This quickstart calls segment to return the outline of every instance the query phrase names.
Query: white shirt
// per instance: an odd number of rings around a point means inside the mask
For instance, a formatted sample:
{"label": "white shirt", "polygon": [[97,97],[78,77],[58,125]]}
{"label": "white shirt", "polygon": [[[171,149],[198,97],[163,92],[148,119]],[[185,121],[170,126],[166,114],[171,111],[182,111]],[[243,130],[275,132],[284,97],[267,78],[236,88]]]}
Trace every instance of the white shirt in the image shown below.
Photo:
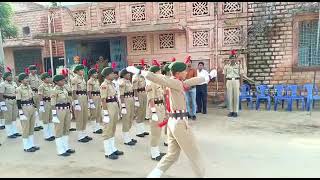
{"label": "white shirt", "polygon": [[205,78],[205,82],[198,85],[208,84],[210,79],[208,71],[207,71],[203,69],[201,71],[197,70],[197,77],[204,77]]}

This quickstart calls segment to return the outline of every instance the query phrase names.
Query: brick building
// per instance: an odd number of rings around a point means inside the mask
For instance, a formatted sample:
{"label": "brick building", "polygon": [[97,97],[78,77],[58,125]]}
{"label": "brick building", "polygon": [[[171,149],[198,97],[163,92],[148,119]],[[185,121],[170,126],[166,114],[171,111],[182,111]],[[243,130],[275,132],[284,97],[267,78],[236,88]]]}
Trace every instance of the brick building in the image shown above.
{"label": "brick building", "polygon": [[[210,93],[222,92],[221,72],[224,64],[224,60],[228,58],[228,54],[231,49],[238,49],[241,53],[238,58],[248,77],[259,83],[271,84],[286,83],[296,83],[300,84],[313,81],[314,72],[318,70],[320,62],[318,52],[315,45],[316,35],[316,31],[318,20],[318,13],[291,13],[298,2],[95,2],[85,4],[71,6],[67,8],[58,8],[53,10],[52,16],[54,20],[52,33],[48,34],[48,25],[47,20],[48,10],[38,11],[39,20],[37,22],[39,27],[43,24],[44,29],[38,28],[32,35],[34,39],[45,39],[45,44],[42,51],[43,59],[48,57],[47,40],[51,39],[55,44],[54,57],[64,57],[64,64],[70,66],[73,62],[73,56],[78,55],[92,64],[97,60],[98,56],[102,55],[110,61],[117,61],[119,69],[129,64],[138,63],[142,57],[149,62],[154,58],[163,61],[168,61],[173,57],[182,62],[186,56],[190,55],[195,65],[200,61],[204,62],[207,69],[218,68],[218,82],[211,82],[209,88]],[[255,30],[259,26],[264,28],[262,32]],[[320,78],[319,72],[315,79],[319,84]],[[31,18],[30,22],[37,18]],[[61,61],[57,64],[62,65]]]}

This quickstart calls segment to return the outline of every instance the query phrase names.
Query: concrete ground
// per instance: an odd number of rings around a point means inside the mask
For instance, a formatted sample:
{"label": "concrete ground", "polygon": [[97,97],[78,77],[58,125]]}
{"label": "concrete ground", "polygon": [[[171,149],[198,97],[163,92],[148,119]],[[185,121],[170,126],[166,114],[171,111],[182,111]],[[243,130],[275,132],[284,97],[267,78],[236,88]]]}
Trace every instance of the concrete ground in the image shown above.
{"label": "concrete ground", "polygon": [[[311,113],[298,111],[286,112],[243,110],[238,118],[226,118],[227,110],[210,107],[207,115],[198,114],[198,120],[190,123],[197,138],[200,149],[205,160],[206,172],[206,177],[319,177],[320,141],[320,111]],[[89,134],[94,138],[90,143],[81,144],[76,141],[76,133],[71,131],[71,147],[75,148],[76,153],[68,157],[60,157],[56,155],[56,147],[54,142],[47,142],[43,140],[41,131],[35,133],[36,143],[42,148],[34,153],[27,153],[22,151],[22,138],[12,140],[5,137],[5,130],[1,130],[0,137],[0,171],[1,177],[145,177],[158,163],[150,160],[149,151],[149,145],[150,135],[145,138],[135,138],[139,141],[136,146],[130,147],[123,145],[120,131],[117,132],[116,139],[117,147],[125,153],[119,160],[113,161],[104,158],[102,139],[100,135]],[[195,177],[186,156],[182,153],[179,160],[162,177]],[[121,123],[118,123],[118,130],[121,130]],[[162,151],[166,151],[166,147],[161,146]]]}

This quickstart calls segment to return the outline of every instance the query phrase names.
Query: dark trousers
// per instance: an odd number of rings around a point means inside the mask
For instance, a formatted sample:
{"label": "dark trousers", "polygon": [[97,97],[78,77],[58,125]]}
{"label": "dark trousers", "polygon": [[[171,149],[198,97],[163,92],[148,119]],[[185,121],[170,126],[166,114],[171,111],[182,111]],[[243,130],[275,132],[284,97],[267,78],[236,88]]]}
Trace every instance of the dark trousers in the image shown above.
{"label": "dark trousers", "polygon": [[197,108],[197,112],[207,113],[207,84],[202,84],[204,85],[197,85],[196,88],[196,96]]}

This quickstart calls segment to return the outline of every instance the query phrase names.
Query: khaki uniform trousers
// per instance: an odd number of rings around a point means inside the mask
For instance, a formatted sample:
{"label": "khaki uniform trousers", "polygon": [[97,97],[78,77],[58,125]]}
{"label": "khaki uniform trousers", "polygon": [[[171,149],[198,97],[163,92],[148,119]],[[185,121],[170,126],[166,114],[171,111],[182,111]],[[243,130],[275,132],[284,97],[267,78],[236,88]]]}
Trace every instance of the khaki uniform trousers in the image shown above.
{"label": "khaki uniform trousers", "polygon": [[161,129],[158,125],[158,123],[164,120],[165,114],[165,108],[163,104],[158,104],[160,105],[155,105],[156,111],[158,118],[159,121],[153,121],[151,118],[150,123],[151,135],[151,139],[150,143],[151,147],[154,147],[159,146],[161,135],[162,127]]}
{"label": "khaki uniform trousers", "polygon": [[[36,93],[33,97],[34,102],[36,106],[37,112],[39,110],[40,104],[40,97],[37,93],[39,92],[36,92]],[[34,91],[33,90],[33,92],[34,92]]]}
{"label": "khaki uniform trousers", "polygon": [[101,106],[101,100],[100,96],[92,96],[92,100],[94,101],[94,104],[96,108],[94,109],[90,109],[90,121],[92,121],[96,120],[97,123],[102,123],[102,116],[101,109],[102,111]]}
{"label": "khaki uniform trousers", "polygon": [[70,129],[71,118],[71,114],[70,109],[57,109],[57,116],[60,122],[61,123],[54,123],[55,127],[55,136],[56,138],[60,138],[64,136],[68,136],[70,133],[69,129]]}
{"label": "khaki uniform trousers", "polygon": [[146,92],[138,92],[138,97],[140,106],[135,108],[137,108],[137,110],[136,123],[140,123],[144,122],[145,118],[146,118],[147,102],[147,96]]}
{"label": "khaki uniform trousers", "polygon": [[128,97],[130,98],[124,98],[124,102],[126,106],[126,108],[127,114],[123,114],[122,117],[122,131],[125,132],[129,132],[130,128],[131,129],[134,117],[134,98],[132,97]]}
{"label": "khaki uniform trousers", "polygon": [[88,103],[87,96],[85,95],[78,95],[78,98],[79,104],[81,107],[81,111],[77,111],[77,110],[74,111],[76,122],[76,127],[77,131],[81,131],[86,130],[86,127],[88,119]]}
{"label": "khaki uniform trousers", "polygon": [[160,170],[164,172],[168,170],[171,165],[178,160],[181,150],[184,152],[190,161],[193,170],[198,177],[204,177],[205,170],[202,157],[197,144],[196,145],[196,140],[191,129],[188,126],[186,120],[178,120],[170,118],[168,122],[168,150],[167,154],[163,157],[157,166]]}
{"label": "khaki uniform trousers", "polygon": [[230,112],[234,112],[238,113],[239,111],[239,97],[240,89],[239,91],[240,85],[240,84],[239,80],[227,80],[226,84],[227,90],[228,103],[230,111]]}
{"label": "khaki uniform trousers", "polygon": [[23,138],[27,138],[32,135],[34,134],[35,116],[36,109],[33,105],[29,105],[25,106],[26,105],[22,105],[22,109],[24,114],[27,118],[27,120],[20,120],[22,128],[22,136]]}
{"label": "khaki uniform trousers", "polygon": [[116,129],[116,126],[119,119],[119,107],[117,102],[110,102],[112,103],[107,103],[107,107],[109,115],[110,121],[108,124],[104,123],[104,128],[102,136],[104,140],[110,139],[110,138],[114,137]]}
{"label": "khaki uniform trousers", "polygon": [[18,109],[17,107],[16,100],[12,100],[6,99],[5,102],[8,110],[4,112],[4,117],[6,126],[7,125],[11,125],[13,121],[16,121],[18,113]]}
{"label": "khaki uniform trousers", "polygon": [[44,124],[47,124],[52,123],[52,108],[51,103],[50,101],[46,101],[45,103],[44,101],[44,106],[45,112],[41,112],[39,113],[40,115],[40,120],[42,120]]}

